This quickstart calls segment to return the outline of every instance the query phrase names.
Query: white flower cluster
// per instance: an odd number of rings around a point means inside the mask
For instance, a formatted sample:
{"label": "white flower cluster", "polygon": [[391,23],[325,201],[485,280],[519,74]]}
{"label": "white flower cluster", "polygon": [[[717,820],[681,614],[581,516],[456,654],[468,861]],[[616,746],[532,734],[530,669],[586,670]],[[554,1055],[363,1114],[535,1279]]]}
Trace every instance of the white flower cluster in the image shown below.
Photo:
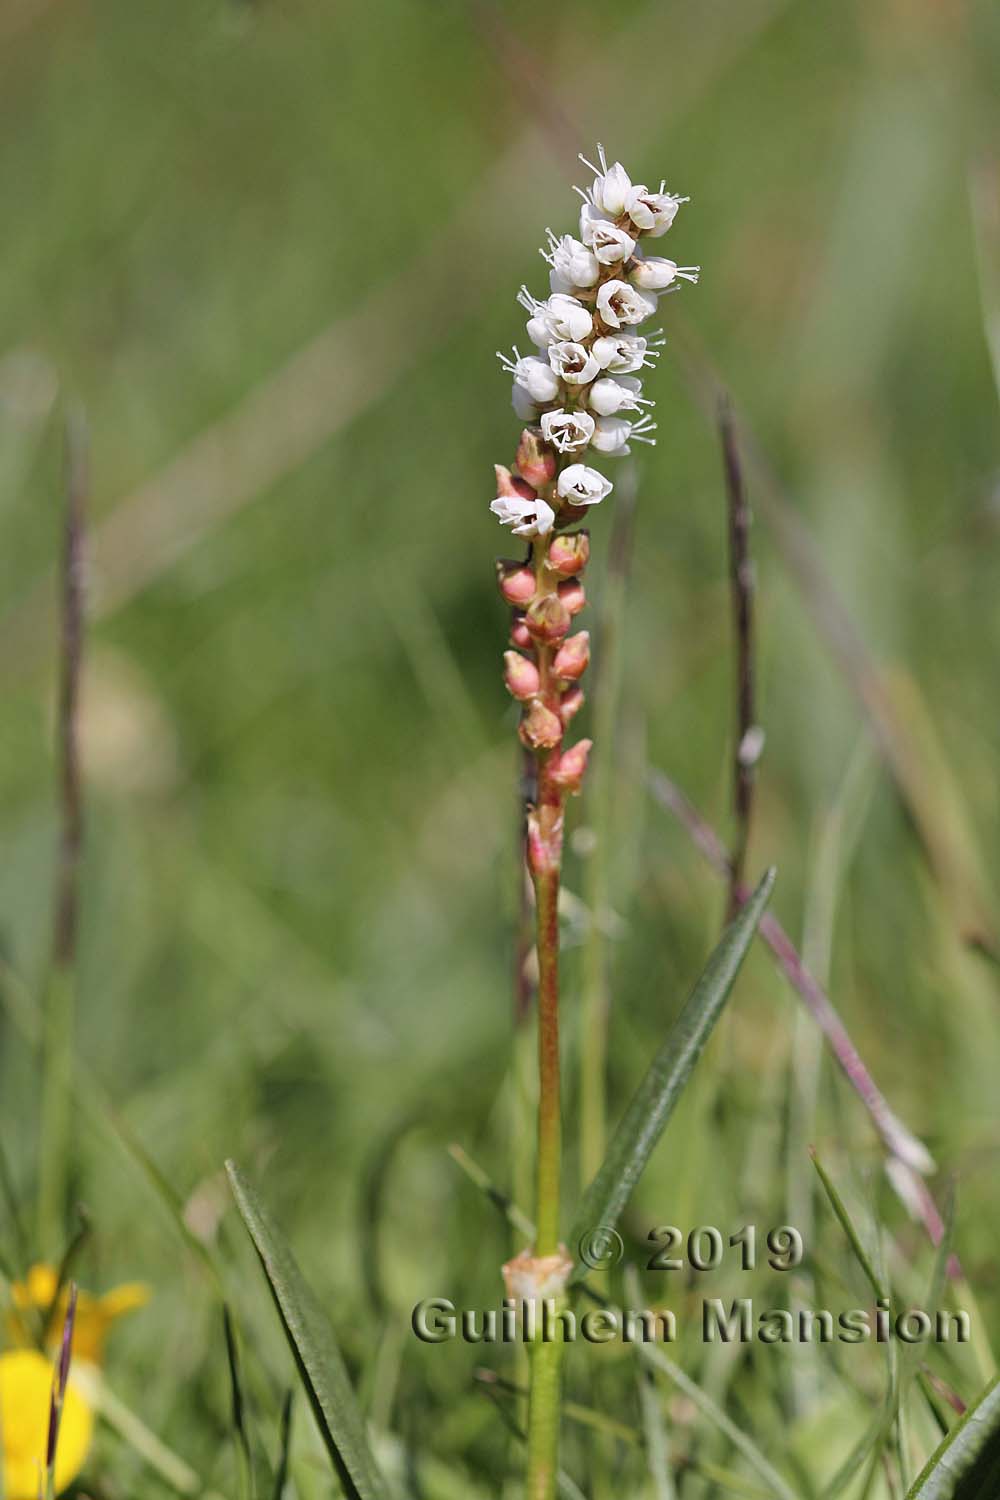
{"label": "white flower cluster", "polygon": [[[580,157],[595,176],[590,191],[577,190],[583,199],[578,237],[548,235],[548,248],[541,251],[550,268],[550,296],[540,302],[523,286],[517,299],[528,314],[527,333],[537,352],[523,356],[515,346],[512,358],[498,353],[502,367],[513,377],[513,406],[520,420],[540,426],[543,439],[560,455],[573,455],[573,461],[558,469],[550,501],[576,506],[595,505],[611,491],[611,482],[579,460],[588,448],[606,456],[627,455],[632,441],[654,443],[655,424],[644,410],[654,404],[645,398],[636,372],[652,364],[663,344],[662,333],[650,338],[634,331],[657,311],[658,295],[678,289],[682,281],[697,282],[699,269],[640,252],[639,240],[665,235],[685,198],[632,182],[620,162],[608,167],[603,147],[598,147],[600,168]],[[547,499],[504,495],[490,508],[520,536],[542,536],[552,529],[557,515]]]}

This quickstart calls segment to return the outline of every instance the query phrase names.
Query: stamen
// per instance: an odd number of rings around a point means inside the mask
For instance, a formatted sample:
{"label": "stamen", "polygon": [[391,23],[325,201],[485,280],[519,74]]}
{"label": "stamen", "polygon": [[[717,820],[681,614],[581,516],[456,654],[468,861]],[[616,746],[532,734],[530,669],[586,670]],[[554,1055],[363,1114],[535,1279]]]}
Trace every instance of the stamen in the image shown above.
{"label": "stamen", "polygon": [[598,142],[598,153],[603,172],[606,174],[608,169],[606,160],[605,151],[602,143]]}

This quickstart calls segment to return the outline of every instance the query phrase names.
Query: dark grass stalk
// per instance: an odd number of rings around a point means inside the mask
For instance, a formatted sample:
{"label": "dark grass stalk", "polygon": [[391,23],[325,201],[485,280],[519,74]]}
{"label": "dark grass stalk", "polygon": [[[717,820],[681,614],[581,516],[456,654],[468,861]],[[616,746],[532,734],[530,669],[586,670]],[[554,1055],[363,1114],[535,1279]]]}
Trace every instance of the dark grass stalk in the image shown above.
{"label": "dark grass stalk", "polygon": [[738,889],[744,884],[747,852],[750,839],[757,760],[760,752],[760,739],[756,724],[755,692],[756,684],[754,626],[754,570],[750,550],[751,513],[731,401],[726,395],[719,401],[719,428],[726,488],[729,562],[735,677],[735,709],[733,755],[733,809],[735,829],[732,851],[726,921],[731,920],[739,906]]}
{"label": "dark grass stalk", "polygon": [[47,1344],[50,1331],[57,1312],[62,1292],[69,1282],[72,1270],[79,1256],[90,1237],[92,1228],[89,1216],[83,1209],[78,1208],[79,1220],[78,1227],[64,1250],[58,1265],[54,1290],[51,1302],[43,1315],[42,1335],[43,1347]]}
{"label": "dark grass stalk", "polygon": [[56,747],[58,767],[58,836],[51,963],[44,1004],[38,1214],[39,1246],[43,1254],[52,1253],[62,1239],[71,1139],[72,1061],[75,1014],[80,862],[84,835],[79,746],[79,702],[84,643],[84,536],[88,478],[86,431],[82,416],[74,411],[67,417],[65,443],[65,495],[60,602],[60,653]]}
{"label": "dark grass stalk", "polygon": [[[870,652],[827,571],[819,547],[783,487],[773,466],[745,422],[740,423],[741,462],[747,479],[753,484],[756,509],[768,526],[781,559],[820,638],[855,695],[871,729],[881,757],[912,820],[916,835],[935,879],[954,917],[963,942],[977,953],[994,960],[1000,958],[1000,944],[988,902],[962,848],[936,807],[932,775],[902,716],[883,669]],[[673,321],[674,347],[682,363],[693,398],[707,419],[715,421],[726,387],[682,309]]]}
{"label": "dark grass stalk", "polygon": [[[862,1101],[891,1158],[905,1168],[910,1192],[901,1191],[896,1175],[890,1179],[908,1210],[915,1208],[933,1244],[939,1244],[944,1224],[920,1172],[932,1169],[933,1162],[925,1147],[894,1114],[872,1077],[827,994],[807,968],[779,921],[770,913],[765,913],[759,928],[760,935],[771,950],[786,977],[820,1027],[846,1077]],[[653,797],[679,821],[708,862],[723,879],[730,879],[731,859],[717,834],[678,787],[660,771],[650,773],[650,785]],[[741,905],[750,891],[742,885],[737,892]],[[952,1276],[961,1274],[957,1260],[953,1258]]]}
{"label": "dark grass stalk", "polygon": [[237,1475],[237,1492],[241,1500],[253,1500],[254,1492],[252,1458],[246,1422],[245,1405],[241,1375],[239,1351],[235,1327],[229,1307],[223,1303],[223,1322],[227,1361],[230,1379],[231,1409],[231,1422],[236,1453]]}
{"label": "dark grass stalk", "polygon": [[44,1500],[55,1500],[55,1472],[62,1413],[68,1384],[77,1302],[77,1286],[71,1282],[69,1289],[68,1305],[62,1333],[58,1360],[55,1371],[51,1395],[45,1461],[44,1488]]}
{"label": "dark grass stalk", "polygon": [[603,607],[598,630],[599,662],[592,692],[594,753],[588,789],[589,817],[595,844],[585,864],[583,894],[590,916],[582,958],[580,1089],[580,1162],[581,1188],[585,1189],[604,1161],[607,1141],[607,1060],[610,1001],[608,923],[611,901],[611,862],[615,777],[615,743],[621,697],[625,604],[632,557],[637,489],[636,468],[631,463],[619,479],[608,556]]}
{"label": "dark grass stalk", "polygon": [[279,1433],[279,1454],[271,1500],[282,1500],[283,1494],[288,1478],[292,1431],[294,1392],[290,1387],[286,1392],[283,1401]]}

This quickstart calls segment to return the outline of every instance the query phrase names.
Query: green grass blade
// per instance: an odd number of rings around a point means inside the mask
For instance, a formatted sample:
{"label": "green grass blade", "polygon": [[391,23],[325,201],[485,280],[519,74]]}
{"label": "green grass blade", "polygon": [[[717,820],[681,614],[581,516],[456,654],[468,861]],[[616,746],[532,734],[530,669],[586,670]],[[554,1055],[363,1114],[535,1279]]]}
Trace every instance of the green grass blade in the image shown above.
{"label": "green grass blade", "polygon": [[995,1377],[938,1447],[908,1493],[907,1500],[994,1500],[1000,1492],[1000,1377]]}
{"label": "green grass blade", "polygon": [[676,1492],[670,1472],[669,1448],[662,1405],[652,1371],[640,1367],[637,1372],[639,1401],[645,1439],[646,1458],[654,1500],[676,1500]]}
{"label": "green grass blade", "polygon": [[810,1147],[810,1156],[832,1208],[843,1229],[858,1263],[876,1298],[887,1298],[889,1294],[884,1280],[865,1247],[858,1231],[837,1189],[814,1149]]}
{"label": "green grass blade", "polygon": [[689,1398],[702,1414],[726,1436],[733,1446],[764,1481],[773,1500],[797,1500],[794,1492],[773,1467],[751,1438],[727,1416],[725,1412],[656,1345],[642,1343],[635,1345],[639,1358],[667,1376],[678,1389]]}
{"label": "green grass blade", "polygon": [[350,1500],[386,1500],[386,1490],[369,1449],[363,1420],[328,1317],[305,1282],[286,1242],[234,1162],[225,1164],[239,1210],[260,1259],[287,1337],[326,1448]]}
{"label": "green grass blade", "polygon": [[[615,1133],[604,1161],[585,1193],[578,1210],[570,1242],[573,1250],[584,1235],[597,1226],[613,1227],[636,1184],[723,1009],[771,893],[776,873],[771,869],[727,929],[712,954],[686,1004],[629,1105]],[[586,1265],[578,1261],[571,1279],[576,1282],[588,1273]]]}
{"label": "green grass blade", "polygon": [[231,1417],[237,1466],[238,1494],[241,1500],[255,1500],[255,1492],[252,1456],[245,1415],[245,1401],[240,1370],[239,1352],[234,1324],[228,1305],[223,1304],[223,1317],[225,1341],[230,1380],[231,1402]]}
{"label": "green grass blade", "polygon": [[273,1490],[272,1500],[282,1500],[288,1477],[292,1432],[293,1392],[290,1388],[286,1393],[283,1402],[280,1429],[280,1449]]}

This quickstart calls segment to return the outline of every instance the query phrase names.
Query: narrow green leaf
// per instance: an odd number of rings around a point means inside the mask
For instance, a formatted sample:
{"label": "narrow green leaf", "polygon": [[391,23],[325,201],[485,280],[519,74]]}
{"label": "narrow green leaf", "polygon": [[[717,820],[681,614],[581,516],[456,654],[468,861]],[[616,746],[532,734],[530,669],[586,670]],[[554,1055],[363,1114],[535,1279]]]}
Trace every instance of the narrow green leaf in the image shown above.
{"label": "narrow green leaf", "polygon": [[844,1230],[858,1263],[876,1298],[888,1298],[889,1293],[883,1276],[879,1272],[868,1252],[836,1186],[821,1162],[814,1148],[810,1148],[810,1157],[835,1214]]}
{"label": "narrow green leaf", "polygon": [[231,1388],[231,1413],[237,1469],[238,1493],[240,1500],[255,1500],[255,1490],[252,1455],[245,1414],[245,1405],[240,1368],[239,1348],[231,1312],[227,1304],[223,1304],[223,1317],[225,1341]]}
{"label": "narrow green leaf", "polygon": [[283,1403],[280,1427],[280,1440],[279,1457],[275,1477],[273,1492],[273,1500],[282,1500],[288,1476],[292,1432],[293,1392],[290,1388],[286,1393]]}
{"label": "narrow green leaf", "polygon": [[239,1210],[260,1259],[323,1440],[349,1500],[386,1500],[386,1490],[369,1448],[363,1421],[336,1339],[326,1314],[307,1285],[284,1238],[237,1167],[232,1161],[225,1164]]}
{"label": "narrow green leaf", "polygon": [[796,1500],[794,1492],[773,1467],[750,1437],[728,1417],[724,1411],[657,1346],[640,1343],[634,1346],[640,1359],[667,1376],[673,1383],[728,1439],[769,1487],[767,1492],[776,1500]]}
{"label": "narrow green leaf", "polygon": [[[574,1253],[584,1236],[598,1227],[613,1228],[635,1186],[722,1011],[772,891],[776,872],[770,869],[725,932],[708,961],[687,1002],[630,1103],[614,1135],[605,1160],[582,1197],[569,1245]],[[587,1275],[588,1267],[578,1260],[570,1280],[577,1281]]]}
{"label": "narrow green leaf", "polygon": [[1000,1377],[994,1377],[936,1450],[908,1493],[907,1500],[995,1500],[1000,1491]]}

